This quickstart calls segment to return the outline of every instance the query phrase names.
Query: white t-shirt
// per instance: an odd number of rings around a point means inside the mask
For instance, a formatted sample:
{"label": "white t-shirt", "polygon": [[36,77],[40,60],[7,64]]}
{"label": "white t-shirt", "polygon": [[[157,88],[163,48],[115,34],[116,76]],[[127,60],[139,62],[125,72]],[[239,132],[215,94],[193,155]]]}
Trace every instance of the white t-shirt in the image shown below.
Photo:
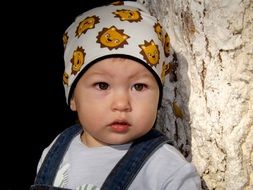
{"label": "white t-shirt", "polygon": [[[99,190],[109,173],[120,159],[124,156],[131,144],[117,145],[89,148],[82,143],[80,139],[80,135],[77,135],[72,141],[65,155],[58,171],[54,182],[54,186],[68,188],[72,189]],[[129,190],[191,190],[201,190],[200,178],[192,164],[186,161],[179,151],[169,144],[165,144],[154,153],[149,159],[139,172],[129,188]],[[39,169],[49,149],[53,143],[44,150],[37,168]]]}

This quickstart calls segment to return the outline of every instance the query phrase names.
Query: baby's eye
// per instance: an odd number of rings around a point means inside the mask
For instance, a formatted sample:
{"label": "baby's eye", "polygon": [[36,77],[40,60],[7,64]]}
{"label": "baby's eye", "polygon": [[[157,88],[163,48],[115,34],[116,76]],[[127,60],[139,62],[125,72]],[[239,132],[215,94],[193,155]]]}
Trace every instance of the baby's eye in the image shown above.
{"label": "baby's eye", "polygon": [[99,82],[95,84],[96,88],[100,90],[107,90],[109,86],[110,85],[105,82]]}
{"label": "baby's eye", "polygon": [[133,87],[136,91],[142,91],[146,86],[147,85],[140,83],[136,83],[138,84],[134,84]]}

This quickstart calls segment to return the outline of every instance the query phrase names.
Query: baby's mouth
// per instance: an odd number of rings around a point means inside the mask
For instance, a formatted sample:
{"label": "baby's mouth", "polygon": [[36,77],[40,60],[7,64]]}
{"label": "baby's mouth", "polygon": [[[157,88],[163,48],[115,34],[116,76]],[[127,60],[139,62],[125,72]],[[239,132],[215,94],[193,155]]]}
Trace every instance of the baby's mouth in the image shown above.
{"label": "baby's mouth", "polygon": [[131,128],[131,123],[130,125],[127,121],[123,120],[117,120],[108,125],[112,130],[113,131],[119,133],[126,133],[129,129],[130,126]]}

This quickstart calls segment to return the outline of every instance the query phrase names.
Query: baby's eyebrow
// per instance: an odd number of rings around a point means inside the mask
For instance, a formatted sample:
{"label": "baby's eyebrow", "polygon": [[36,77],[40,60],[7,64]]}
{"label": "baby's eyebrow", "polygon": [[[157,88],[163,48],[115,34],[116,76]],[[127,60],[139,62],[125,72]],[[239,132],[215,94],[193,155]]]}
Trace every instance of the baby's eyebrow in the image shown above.
{"label": "baby's eyebrow", "polygon": [[88,73],[88,75],[89,77],[94,76],[103,76],[110,75],[106,72],[100,71],[95,71]]}
{"label": "baby's eyebrow", "polygon": [[130,76],[129,78],[133,79],[132,78],[134,79],[135,78],[144,78],[153,79],[153,78],[152,74],[149,74],[145,72],[143,73],[138,73],[140,72],[136,73]]}

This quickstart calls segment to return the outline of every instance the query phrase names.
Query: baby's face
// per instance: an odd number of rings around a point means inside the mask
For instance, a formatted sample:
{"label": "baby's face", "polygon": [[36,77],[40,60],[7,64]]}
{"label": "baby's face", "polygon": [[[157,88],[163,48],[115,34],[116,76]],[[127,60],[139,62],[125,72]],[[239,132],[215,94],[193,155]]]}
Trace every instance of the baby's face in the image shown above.
{"label": "baby's face", "polygon": [[147,133],[152,127],[156,118],[159,95],[159,88],[156,80],[149,70],[139,63],[130,59],[120,58],[108,58],[98,62],[89,68],[77,83],[71,102],[71,109],[78,112],[78,116],[81,123],[85,130],[84,134],[82,137],[88,146],[98,146],[110,144],[120,144],[129,142]]}

